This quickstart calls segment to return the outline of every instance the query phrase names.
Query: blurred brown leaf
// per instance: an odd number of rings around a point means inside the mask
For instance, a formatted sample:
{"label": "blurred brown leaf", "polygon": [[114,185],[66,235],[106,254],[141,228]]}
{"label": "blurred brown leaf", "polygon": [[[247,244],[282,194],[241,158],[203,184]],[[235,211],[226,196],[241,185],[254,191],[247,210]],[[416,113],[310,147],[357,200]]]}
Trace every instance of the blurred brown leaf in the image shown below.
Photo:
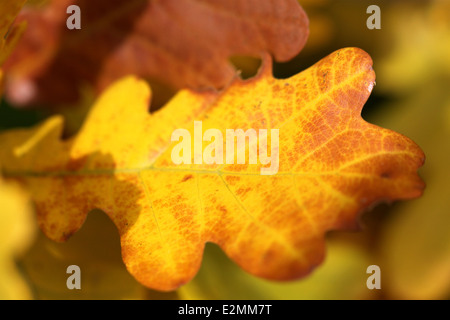
{"label": "blurred brown leaf", "polygon": [[[7,95],[13,104],[42,103],[62,103],[73,102],[78,98],[80,87],[86,83],[92,84],[100,91],[120,77],[130,74],[157,79],[176,88],[188,87],[197,89],[208,88],[222,88],[230,82],[236,73],[228,59],[234,55],[260,56],[261,52],[269,52],[279,61],[289,60],[301,50],[308,36],[308,18],[296,0],[267,1],[255,0],[112,0],[54,0],[42,9],[28,9],[21,14],[20,20],[28,20],[29,27],[6,66],[9,73]],[[68,30],[66,26],[66,8],[73,3],[81,8],[82,30]]]}

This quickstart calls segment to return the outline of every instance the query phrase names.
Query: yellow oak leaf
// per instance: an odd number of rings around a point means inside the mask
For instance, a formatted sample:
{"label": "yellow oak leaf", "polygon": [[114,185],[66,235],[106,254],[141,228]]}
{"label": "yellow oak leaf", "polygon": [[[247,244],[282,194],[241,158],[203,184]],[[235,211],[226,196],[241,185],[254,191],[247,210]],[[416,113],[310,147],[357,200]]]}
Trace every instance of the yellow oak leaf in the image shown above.
{"label": "yellow oak leaf", "polygon": [[[147,84],[133,77],[126,78],[113,85],[100,97],[79,133],[70,140],[61,141],[62,119],[58,117],[51,118],[36,128],[6,132],[0,136],[0,158],[8,178],[21,180],[29,189],[36,204],[40,226],[46,235],[55,241],[64,241],[81,227],[90,209],[99,208],[111,218],[120,233],[123,260],[131,274],[144,285],[159,290],[172,290],[188,282],[198,271],[206,241],[216,243],[243,269],[255,275],[271,280],[290,280],[306,275],[323,261],[325,244],[324,235],[328,230],[357,228],[359,213],[379,202],[420,197],[424,186],[416,171],[424,162],[424,155],[416,144],[404,136],[368,123],[359,115],[374,86],[375,77],[370,56],[360,49],[346,48],[335,52],[301,73],[288,79],[273,79],[270,58],[265,59],[262,70],[255,78],[245,81],[237,79],[221,93],[197,93],[187,90],[180,91],[164,108],[152,114],[148,113],[151,93]],[[279,130],[279,143],[277,147],[274,130],[266,141],[264,137],[245,145],[245,164],[174,164],[172,152],[180,143],[171,139],[176,129],[186,129],[192,138],[197,135],[196,121],[201,122],[203,131],[210,129],[225,133],[225,129]],[[275,174],[260,174],[277,161],[250,163],[250,152],[257,142],[262,150],[265,142],[272,155],[279,155]],[[226,143],[215,136],[216,140],[199,148],[205,154],[211,150],[211,144],[226,148]],[[194,140],[194,150],[188,160],[199,161]]]}

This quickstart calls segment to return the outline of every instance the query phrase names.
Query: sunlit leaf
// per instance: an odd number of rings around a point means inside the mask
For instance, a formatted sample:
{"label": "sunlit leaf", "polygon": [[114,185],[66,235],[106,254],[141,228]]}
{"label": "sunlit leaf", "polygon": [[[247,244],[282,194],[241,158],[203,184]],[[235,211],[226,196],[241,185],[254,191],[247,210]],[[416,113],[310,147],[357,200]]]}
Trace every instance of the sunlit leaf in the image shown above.
{"label": "sunlit leaf", "polygon": [[[276,280],[290,280],[306,275],[323,260],[325,248],[324,234],[327,230],[357,228],[358,215],[378,202],[415,198],[422,194],[423,184],[416,171],[424,162],[423,152],[410,140],[400,134],[366,123],[359,114],[371,92],[375,79],[370,56],[360,49],[350,48],[337,51],[303,72],[289,79],[277,80],[272,77],[268,58],[259,75],[250,81],[235,80],[223,93],[196,93],[186,90],[180,92],[161,110],[152,114],[148,113],[150,94],[147,84],[133,77],[126,78],[113,85],[97,102],[79,134],[69,141],[60,141],[62,120],[55,116],[36,128],[6,132],[0,136],[0,158],[8,178],[21,180],[29,189],[36,203],[40,226],[47,236],[58,241],[65,241],[80,228],[91,208],[99,208],[108,214],[120,232],[123,258],[129,271],[144,285],[160,290],[172,290],[189,281],[200,267],[204,245],[208,241],[216,243],[245,270],[260,277]],[[187,128],[193,137],[194,120],[202,120],[203,129],[216,128],[224,132],[227,128],[279,129],[279,167],[275,175],[261,175],[261,162],[254,164],[174,164],[170,155],[176,142],[171,142],[172,131],[181,128]],[[277,145],[268,142],[268,150]]]}

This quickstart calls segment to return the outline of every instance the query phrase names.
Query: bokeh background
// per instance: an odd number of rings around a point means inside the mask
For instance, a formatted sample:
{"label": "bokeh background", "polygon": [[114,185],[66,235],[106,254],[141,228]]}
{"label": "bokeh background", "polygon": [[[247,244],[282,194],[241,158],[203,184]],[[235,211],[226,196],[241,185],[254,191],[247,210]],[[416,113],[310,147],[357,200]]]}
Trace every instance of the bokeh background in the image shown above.
{"label": "bokeh background", "polygon": [[[299,0],[310,18],[310,36],[304,50],[294,59],[286,63],[274,63],[274,76],[284,78],[299,73],[335,50],[345,47],[360,47],[372,56],[377,79],[372,95],[363,110],[363,118],[367,121],[406,135],[418,144],[426,153],[426,162],[419,172],[427,186],[424,194],[420,199],[379,205],[361,217],[361,230],[357,232],[332,232],[327,235],[327,258],[310,276],[294,282],[277,283],[259,279],[247,274],[234,264],[213,244],[207,245],[201,270],[193,281],[172,293],[160,293],[144,288],[129,275],[121,261],[119,237],[114,226],[104,213],[97,211],[90,213],[83,228],[64,244],[55,243],[45,238],[36,227],[32,206],[17,208],[12,198],[25,196],[14,193],[10,197],[3,192],[1,211],[13,213],[0,215],[0,299],[293,299],[450,299],[450,42],[450,0],[397,1],[335,0]],[[30,126],[55,113],[63,113],[67,120],[66,136],[74,134],[81,124],[90,104],[87,97],[85,103],[75,108],[62,106],[56,110],[38,106],[19,108],[3,100],[0,106],[0,130]],[[67,290],[65,284],[68,276],[65,271],[69,264],[79,265],[82,271],[82,290]],[[232,61],[242,72],[243,77],[250,77],[256,73],[260,62],[257,58],[233,57]],[[367,7],[374,4],[381,8],[381,30],[370,30],[366,27]],[[367,267],[374,264],[381,268],[381,290],[370,290],[366,287]],[[154,104],[161,107],[174,92],[167,88],[157,86],[155,94],[161,98]],[[8,261],[10,254],[14,255],[14,264]],[[14,212],[26,212],[20,218]],[[14,249],[9,249],[12,240]]]}

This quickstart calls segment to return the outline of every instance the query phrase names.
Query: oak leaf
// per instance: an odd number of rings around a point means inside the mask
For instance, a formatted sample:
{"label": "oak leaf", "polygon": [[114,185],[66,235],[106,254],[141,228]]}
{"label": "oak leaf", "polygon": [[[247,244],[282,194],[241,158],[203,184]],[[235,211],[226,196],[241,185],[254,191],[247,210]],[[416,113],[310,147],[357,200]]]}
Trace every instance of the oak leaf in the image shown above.
{"label": "oak leaf", "polygon": [[[374,86],[375,77],[370,56],[360,49],[348,48],[337,51],[301,73],[288,79],[280,80],[272,78],[270,57],[265,59],[264,67],[254,79],[245,81],[237,79],[222,93],[197,93],[187,90],[180,91],[164,108],[153,114],[148,113],[150,94],[147,84],[133,77],[126,78],[111,86],[98,100],[79,134],[67,141],[61,141],[62,119],[55,116],[36,128],[6,132],[0,136],[0,161],[4,164],[6,177],[22,180],[30,190],[36,204],[40,226],[47,236],[58,241],[64,241],[81,227],[89,211],[95,208],[103,210],[117,226],[121,239],[123,259],[129,271],[144,285],[160,290],[172,290],[189,281],[200,267],[205,242],[216,243],[245,270],[257,276],[275,280],[289,280],[306,275],[323,260],[325,248],[324,235],[328,230],[357,227],[359,213],[379,202],[413,198],[422,195],[423,183],[416,173],[425,157],[417,145],[402,135],[367,123],[359,115]],[[170,156],[175,143],[170,141],[174,129],[185,128],[191,131],[195,120],[203,120],[203,128],[279,129],[279,172],[274,175],[260,175],[261,164],[197,165],[175,165]]]}
{"label": "oak leaf", "polygon": [[[6,66],[9,73],[7,92],[9,99],[15,104],[36,103],[66,103],[76,101],[82,86],[88,83],[100,91],[119,78],[131,74],[154,79],[176,88],[221,88],[229,84],[236,72],[228,59],[236,55],[260,56],[262,52],[271,53],[278,61],[286,61],[294,57],[304,47],[308,34],[308,18],[296,0],[267,1],[255,0],[96,0],[54,0],[42,9],[24,10],[19,19],[27,20],[29,27]],[[66,10],[69,5],[78,5],[81,9],[82,30],[68,30],[66,26],[67,15]]]}

